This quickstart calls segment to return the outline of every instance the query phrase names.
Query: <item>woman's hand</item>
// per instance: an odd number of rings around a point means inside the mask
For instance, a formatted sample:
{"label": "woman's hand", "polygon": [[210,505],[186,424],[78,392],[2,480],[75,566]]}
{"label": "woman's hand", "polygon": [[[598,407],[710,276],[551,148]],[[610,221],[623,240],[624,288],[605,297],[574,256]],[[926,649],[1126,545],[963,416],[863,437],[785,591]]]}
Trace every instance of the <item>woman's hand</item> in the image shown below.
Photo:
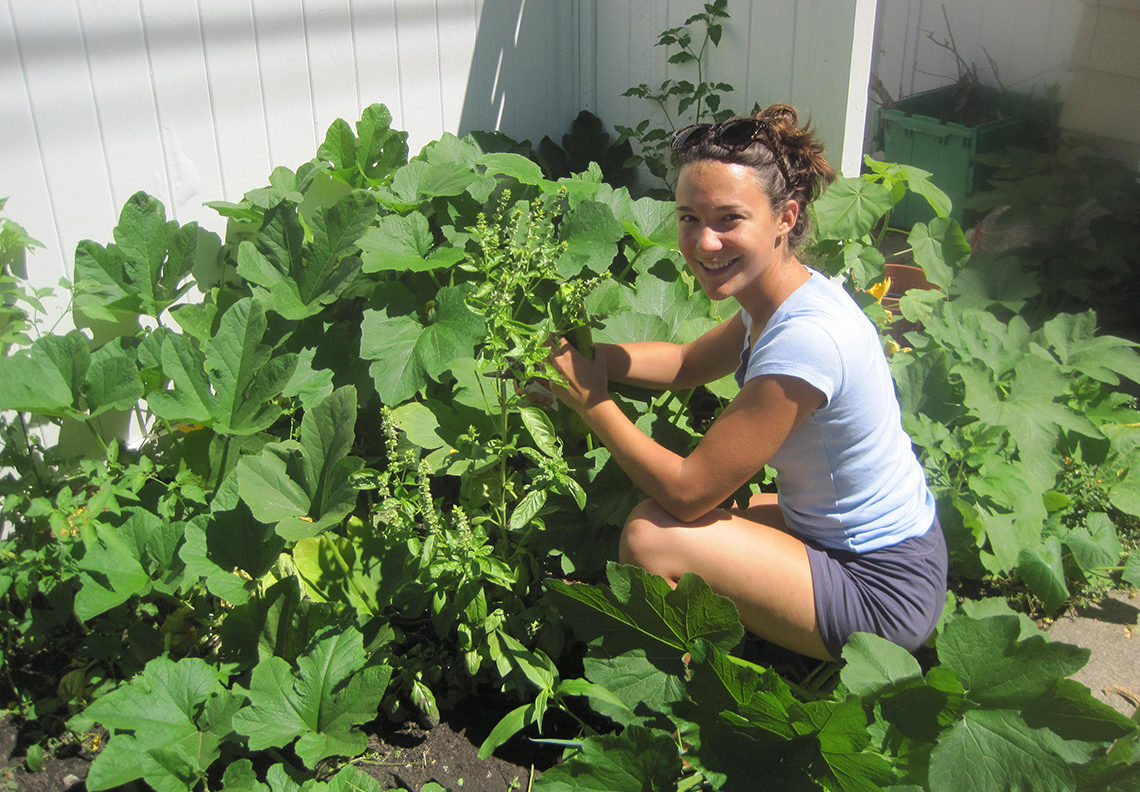
{"label": "woman's hand", "polygon": [[608,389],[608,379],[603,356],[596,354],[595,360],[590,360],[577,351],[565,338],[559,338],[554,344],[554,348],[548,360],[552,366],[566,381],[565,386],[552,380],[549,387],[559,399],[577,412],[582,413],[591,407],[609,398]]}

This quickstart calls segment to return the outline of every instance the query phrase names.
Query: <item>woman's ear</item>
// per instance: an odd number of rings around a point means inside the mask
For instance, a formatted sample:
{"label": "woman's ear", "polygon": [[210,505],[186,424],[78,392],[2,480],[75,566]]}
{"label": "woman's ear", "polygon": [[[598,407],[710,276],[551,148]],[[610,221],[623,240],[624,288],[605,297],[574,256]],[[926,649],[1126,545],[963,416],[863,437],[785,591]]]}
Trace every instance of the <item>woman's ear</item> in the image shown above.
{"label": "woman's ear", "polygon": [[778,218],[778,234],[785,234],[791,231],[795,226],[798,219],[800,208],[797,201],[789,199],[785,204]]}

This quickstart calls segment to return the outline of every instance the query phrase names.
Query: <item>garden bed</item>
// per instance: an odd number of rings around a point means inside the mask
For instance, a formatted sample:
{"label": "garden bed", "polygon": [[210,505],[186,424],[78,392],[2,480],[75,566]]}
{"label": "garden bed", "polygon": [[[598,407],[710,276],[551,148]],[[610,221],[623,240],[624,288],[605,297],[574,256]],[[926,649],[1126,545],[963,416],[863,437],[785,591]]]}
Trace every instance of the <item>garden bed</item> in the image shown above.
{"label": "garden bed", "polygon": [[[873,291],[884,272],[882,221],[908,187],[945,214],[945,196],[919,172],[880,162],[862,179],[841,179],[815,204],[820,268],[842,280],[885,332],[899,313],[914,326],[890,358],[904,418],[939,503],[957,592],[985,589],[1003,596],[957,602],[919,658],[874,635],[853,635],[841,666],[810,667],[751,653],[734,606],[691,574],[676,583],[612,562],[618,528],[638,497],[616,464],[565,410],[541,411],[523,395],[531,380],[547,376],[548,338],[588,325],[600,340],[690,342],[728,316],[693,284],[676,249],[675,207],[605,184],[596,168],[555,182],[532,159],[447,136],[411,159],[385,108],[370,106],[355,127],[338,120],[314,159],[233,203],[212,204],[230,220],[225,243],[194,225],[168,221],[160,201],[141,193],[130,198],[106,244],[85,240],[77,249],[75,306],[88,318],[125,320],[120,338],[10,331],[0,369],[4,464],[20,474],[4,481],[4,518],[14,530],[0,546],[4,701],[41,716],[39,737],[100,733],[87,784],[101,790],[141,781],[164,789],[287,788],[296,780],[335,778],[338,785],[408,784],[530,784],[534,756],[540,789],[708,786],[752,790],[757,772],[774,774],[773,786],[961,788],[962,767],[983,761],[997,788],[1035,788],[1042,779],[1114,771],[1093,759],[1136,726],[1068,680],[1088,659],[1079,648],[1044,641],[1006,597],[1052,615],[1110,581],[1140,582],[1140,562],[1128,558],[1117,529],[1138,512],[1137,410],[1113,388],[1140,375],[1134,344],[1099,334],[1091,314],[1032,315],[1033,279],[971,257],[961,227],[945,217],[913,228],[906,242],[934,288],[905,294],[890,317]],[[722,381],[688,394],[616,389],[618,404],[667,447],[689,449],[736,387]],[[148,435],[137,449],[99,432],[102,417],[129,409],[139,415]],[[34,437],[37,422],[85,436],[76,459]],[[577,747],[565,758],[523,739],[540,726]],[[430,731],[377,728],[377,716],[431,722],[446,724]],[[1066,717],[1074,711],[1097,731],[1092,743]],[[508,764],[471,762],[475,743]],[[1032,763],[1004,762],[1031,749]],[[28,663],[52,651],[60,663]]]}

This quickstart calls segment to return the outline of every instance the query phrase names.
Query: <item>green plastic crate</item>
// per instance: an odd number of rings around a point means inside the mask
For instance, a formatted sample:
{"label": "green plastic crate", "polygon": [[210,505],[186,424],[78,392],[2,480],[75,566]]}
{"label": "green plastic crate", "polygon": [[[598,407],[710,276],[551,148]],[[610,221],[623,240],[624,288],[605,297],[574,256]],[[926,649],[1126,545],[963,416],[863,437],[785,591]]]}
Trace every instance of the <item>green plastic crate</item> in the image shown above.
{"label": "green plastic crate", "polygon": [[[984,186],[989,169],[974,161],[975,155],[992,153],[1008,146],[1041,147],[1047,143],[1052,111],[1050,103],[1023,94],[999,93],[996,89],[982,88],[981,111],[998,118],[972,126],[945,120],[947,105],[952,102],[957,86],[953,85],[916,94],[899,101],[892,109],[881,108],[879,118],[886,161],[916,166],[932,173],[934,183],[948,194],[954,206],[951,216],[966,228],[976,222],[976,213],[961,206],[964,199]],[[891,224],[907,228],[918,222],[926,222],[935,215],[923,198],[909,194],[895,209],[891,218]]]}

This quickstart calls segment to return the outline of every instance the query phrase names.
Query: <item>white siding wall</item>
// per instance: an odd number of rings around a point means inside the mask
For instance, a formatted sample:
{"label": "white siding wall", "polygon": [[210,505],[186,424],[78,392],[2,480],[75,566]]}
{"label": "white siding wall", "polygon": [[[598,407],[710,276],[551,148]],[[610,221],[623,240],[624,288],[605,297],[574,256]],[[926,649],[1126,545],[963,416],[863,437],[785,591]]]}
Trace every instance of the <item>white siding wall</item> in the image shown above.
{"label": "white siding wall", "polygon": [[4,212],[48,246],[29,258],[29,274],[37,285],[52,285],[70,274],[75,246],[84,237],[107,243],[123,202],[137,190],[146,190],[166,203],[169,215],[184,223],[193,220],[221,233],[225,223],[203,202],[238,199],[246,190],[263,185],[275,165],[295,167],[313,156],[329,125],[339,116],[353,123],[369,103],[382,102],[392,111],[395,127],[408,131],[413,152],[443,133],[500,127],[518,138],[565,130],[578,110],[570,75],[574,42],[559,41],[558,30],[574,30],[572,8],[564,3],[509,0],[52,0],[3,0],[0,4],[0,195],[10,198]]}

